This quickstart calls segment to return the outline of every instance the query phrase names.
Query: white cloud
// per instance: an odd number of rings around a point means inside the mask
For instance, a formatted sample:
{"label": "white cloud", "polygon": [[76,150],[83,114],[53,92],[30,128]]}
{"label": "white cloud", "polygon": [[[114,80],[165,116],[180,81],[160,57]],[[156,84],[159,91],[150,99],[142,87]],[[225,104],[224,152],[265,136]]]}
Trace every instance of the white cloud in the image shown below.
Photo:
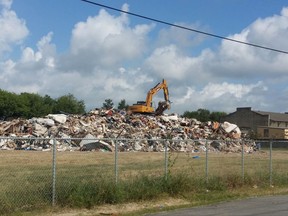
{"label": "white cloud", "polygon": [[21,57],[18,61],[8,60],[1,64],[0,65],[0,77],[6,82],[2,82],[1,87],[10,91],[18,93],[24,92],[36,92],[38,93],[49,94],[46,89],[50,90],[54,88],[54,83],[47,82],[47,80],[50,80],[50,76],[58,76],[57,72],[60,71],[55,70],[56,60],[55,61],[56,55],[55,45],[51,43],[52,37],[52,33],[48,33],[47,35],[40,39],[37,45],[38,50],[34,50],[30,47],[25,47],[22,51]]}
{"label": "white cloud", "polygon": [[43,36],[37,44],[37,49],[35,52],[31,47],[27,47],[23,49],[22,54],[21,61],[20,61],[22,65],[29,64],[35,62],[43,64],[44,68],[46,66],[51,68],[55,67],[56,50],[56,46],[55,45],[51,43],[53,34],[54,33],[50,32],[45,36]]}
{"label": "white cloud", "polygon": [[281,12],[281,15],[285,17],[288,17],[288,7],[284,7]]}
{"label": "white cloud", "polygon": [[[168,28],[160,31],[158,39],[151,39],[149,34],[156,24],[145,24],[131,25],[129,18],[124,12],[114,16],[102,9],[96,16],[91,16],[85,21],[76,23],[72,30],[70,47],[64,55],[59,55],[53,40],[54,34],[50,32],[42,37],[36,44],[36,48],[24,46],[20,60],[0,60],[0,68],[1,88],[19,93],[25,91],[49,95],[55,97],[70,93],[85,101],[88,109],[101,106],[105,99],[111,98],[116,106],[121,99],[125,99],[129,104],[145,99],[148,90],[164,78],[168,81],[172,106],[172,112],[182,112],[186,110],[196,110],[200,108],[222,111],[234,111],[237,106],[251,106],[259,109],[263,108],[267,110],[277,107],[278,101],[271,102],[271,91],[276,84],[279,97],[286,98],[286,90],[282,92],[281,84],[286,87],[288,62],[287,55],[276,53],[226,41],[222,41],[217,49],[207,48],[193,57],[189,49],[203,42],[204,37],[173,28]],[[284,49],[288,49],[286,41],[288,37],[288,8],[283,8],[281,15],[275,15],[257,20],[238,33],[232,34],[228,37],[239,40]],[[0,0],[0,4],[5,5],[1,12],[0,21],[0,54],[12,49],[14,45],[22,42],[29,33],[24,20],[18,18],[16,13],[10,10],[12,1]],[[161,92],[154,97],[155,102],[163,99]],[[130,7],[125,3],[121,9],[128,11]]]}
{"label": "white cloud", "polygon": [[42,57],[41,53],[40,52],[36,52],[36,54],[33,49],[29,47],[25,47],[27,48],[23,49],[22,54],[21,62],[38,62]]}
{"label": "white cloud", "polygon": [[[164,28],[159,31],[159,35],[157,41],[157,46],[163,46],[166,44],[174,44],[180,47],[181,47],[181,49],[185,50],[191,49],[191,47],[197,46],[202,43],[207,36],[190,31],[189,31],[175,27],[176,26],[172,26],[169,28]],[[175,25],[177,25],[192,29],[197,29],[203,31],[209,32],[209,28],[204,26],[199,23],[188,24],[186,23],[175,23]]]}
{"label": "white cloud", "polygon": [[[223,40],[218,53],[216,52],[213,60],[209,63],[217,66],[219,71],[219,75],[223,75],[233,77],[245,76],[248,78],[253,78],[261,76],[272,78],[272,79],[277,76],[287,76],[288,71],[286,69],[288,66],[288,55],[274,52],[266,50],[245,45],[243,45]],[[288,17],[284,15],[288,9],[288,8],[283,8],[281,15],[276,15],[262,19],[258,19],[246,28],[240,33],[231,35],[230,38],[241,41],[282,50],[288,50],[287,37],[288,39]]]}
{"label": "white cloud", "polygon": [[8,61],[0,62],[0,74],[1,84],[1,88],[3,88],[7,87],[11,85],[9,77],[9,75],[10,77],[12,72],[13,74],[13,69],[15,66],[15,62],[14,62],[11,60],[6,60]]}
{"label": "white cloud", "polygon": [[10,8],[12,4],[12,0],[0,0],[0,6],[1,4],[4,8],[9,9],[10,9]]}
{"label": "white cloud", "polygon": [[1,0],[0,4],[4,6],[0,12],[0,57],[4,52],[9,51],[11,50],[11,46],[15,45],[16,44],[20,44],[23,40],[27,36],[29,32],[26,26],[26,24],[24,20],[18,18],[16,13],[14,11],[10,10],[10,7],[12,3],[12,1],[5,0]]}
{"label": "white cloud", "polygon": [[[93,61],[95,65],[109,66],[128,60],[132,60],[144,53],[146,45],[146,38],[153,25],[136,25],[133,29],[129,25],[129,21],[127,15],[123,13],[117,17],[110,15],[109,13],[102,9],[97,16],[88,18],[85,22],[80,22],[76,24],[72,32],[71,47],[72,53],[78,57],[84,55],[88,61]],[[124,6],[125,10],[128,10],[128,5]]]}
{"label": "white cloud", "polygon": [[[209,109],[215,111],[231,111],[231,107],[236,105],[240,106],[247,105],[254,106],[258,106],[259,101],[263,100],[263,96],[268,89],[261,81],[255,84],[246,85],[242,84],[237,84],[224,82],[222,83],[209,83],[201,89],[197,90],[194,88],[188,87],[185,94],[181,97],[176,97],[173,101],[173,105],[183,112],[186,110],[197,110],[198,108],[202,108]],[[189,109],[186,108],[189,107]]]}
{"label": "white cloud", "polygon": [[[124,5],[123,3],[121,10],[127,12],[129,12],[129,6],[126,2]],[[127,16],[126,13],[122,13],[123,16]]]}
{"label": "white cloud", "polygon": [[146,63],[147,67],[156,73],[158,76],[168,78],[181,80],[182,79],[190,73],[191,76],[193,72],[191,69],[193,67],[198,64],[197,63],[196,59],[194,59],[188,56],[181,54],[181,51],[174,45],[169,45],[171,46],[161,47],[156,49],[146,61]]}
{"label": "white cloud", "polygon": [[[230,94],[231,95],[237,99],[241,99],[251,92],[253,89],[258,87],[262,85],[260,81],[256,84],[245,85],[241,84],[235,84],[224,82],[220,84],[216,83],[208,83],[208,85],[204,87],[202,91],[199,93],[204,97],[202,98],[211,99],[216,99],[222,97],[226,94]],[[266,89],[265,87],[264,90]]]}
{"label": "white cloud", "polygon": [[287,17],[288,6],[287,8],[283,8],[280,15],[275,15],[270,17],[259,19],[261,18],[258,19],[249,26],[250,32],[249,36],[248,34],[248,38],[251,42],[253,41],[257,41],[257,43],[276,48],[277,49],[288,49],[288,44],[286,43],[286,39],[288,36],[287,27],[288,29],[288,15]]}

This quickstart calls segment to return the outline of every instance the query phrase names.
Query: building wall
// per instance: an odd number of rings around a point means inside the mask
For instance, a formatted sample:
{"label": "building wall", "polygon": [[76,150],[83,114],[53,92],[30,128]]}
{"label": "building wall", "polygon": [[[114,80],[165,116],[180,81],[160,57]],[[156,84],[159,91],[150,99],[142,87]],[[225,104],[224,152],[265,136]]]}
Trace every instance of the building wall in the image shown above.
{"label": "building wall", "polygon": [[276,116],[278,120],[271,120],[269,113],[265,114],[261,114],[258,112],[251,110],[251,107],[240,107],[234,112],[228,115],[221,118],[221,122],[227,121],[231,123],[236,124],[241,130],[244,133],[252,135],[257,135],[257,139],[288,139],[288,122],[286,116],[282,117]]}
{"label": "building wall", "polygon": [[243,108],[237,108],[236,112],[234,112],[222,118],[221,117],[221,122],[227,121],[231,123],[235,124],[241,129],[250,130],[254,132],[255,133],[257,133],[257,130],[258,126],[269,126],[269,116],[267,115],[261,115],[251,110],[251,107],[245,107]]}
{"label": "building wall", "polygon": [[287,122],[279,121],[270,121],[270,125],[268,126],[272,127],[276,127],[285,128],[286,127],[287,128],[288,127],[288,123]]}
{"label": "building wall", "polygon": [[262,127],[258,127],[257,134],[257,138],[260,139],[287,139],[288,137],[288,129],[282,128],[276,128]]}

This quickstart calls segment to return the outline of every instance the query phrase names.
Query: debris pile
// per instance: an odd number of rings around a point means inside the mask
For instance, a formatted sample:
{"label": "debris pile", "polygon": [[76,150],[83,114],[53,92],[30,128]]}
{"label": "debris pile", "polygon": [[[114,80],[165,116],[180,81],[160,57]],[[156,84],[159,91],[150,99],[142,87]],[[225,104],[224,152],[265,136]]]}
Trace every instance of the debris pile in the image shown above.
{"label": "debris pile", "polygon": [[129,114],[123,111],[105,110],[96,109],[84,115],[49,114],[44,118],[34,118],[27,120],[19,119],[15,119],[11,121],[0,121],[0,149],[5,150],[28,150],[51,151],[55,137],[56,146],[58,151],[90,151],[94,150],[99,151],[114,151],[116,140],[119,151],[164,151],[167,144],[169,151],[180,151],[189,152],[206,151],[206,140],[212,140],[208,142],[209,151],[241,152],[243,143],[245,152],[252,152],[255,148],[255,143],[251,142],[241,141],[241,132],[237,125],[226,122],[222,123],[214,122],[201,122],[195,119],[182,118],[175,114],[169,115],[156,116],[137,114]]}

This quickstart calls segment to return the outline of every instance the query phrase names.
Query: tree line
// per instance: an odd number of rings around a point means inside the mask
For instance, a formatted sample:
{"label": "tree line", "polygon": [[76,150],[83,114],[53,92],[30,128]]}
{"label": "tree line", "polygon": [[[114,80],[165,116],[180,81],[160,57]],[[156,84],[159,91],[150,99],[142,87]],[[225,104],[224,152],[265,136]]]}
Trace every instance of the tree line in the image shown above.
{"label": "tree line", "polygon": [[199,109],[196,111],[185,111],[182,116],[185,117],[190,118],[194,118],[202,122],[213,121],[215,121],[220,122],[222,117],[227,115],[227,113],[223,112],[210,112],[209,110],[205,109]]}
{"label": "tree line", "polygon": [[[55,99],[52,98],[48,95],[42,96],[38,94],[34,93],[26,93],[26,92],[18,94],[10,92],[0,89],[0,119],[3,120],[11,118],[24,118],[28,119],[34,117],[41,117],[45,116],[49,114],[57,114],[61,113],[72,114],[85,114],[86,110],[85,104],[83,100],[78,100],[73,94],[69,94],[61,96]],[[109,109],[114,108],[114,104],[112,99],[106,99],[101,108],[105,109]],[[129,105],[127,104],[125,99],[122,99],[119,103],[117,108],[123,110],[127,110]]]}
{"label": "tree line", "polygon": [[85,113],[85,105],[83,100],[77,100],[72,94],[68,94],[55,99],[54,99],[47,95],[41,96],[35,93],[26,93],[17,94],[13,93],[0,89],[0,118],[3,120],[9,118],[25,118],[40,117],[44,116],[48,114],[65,113],[76,114],[81,114]]}
{"label": "tree line", "polygon": [[[42,96],[38,94],[34,93],[26,93],[26,92],[18,94],[13,93],[0,89],[0,119],[4,120],[8,118],[23,118],[42,117],[48,114],[68,113],[69,114],[85,114],[85,104],[83,100],[79,100],[75,98],[73,94],[69,94],[61,96],[55,99],[52,98],[48,95]],[[182,116],[188,118],[194,118],[202,122],[211,121],[216,121],[220,122],[222,116],[228,115],[224,112],[211,112],[206,109],[199,109],[196,111],[185,111]],[[105,99],[105,100],[101,108],[105,109],[109,109],[116,108],[120,110],[127,110],[129,106],[125,99],[121,99],[117,107],[114,107],[114,103],[112,99]]]}

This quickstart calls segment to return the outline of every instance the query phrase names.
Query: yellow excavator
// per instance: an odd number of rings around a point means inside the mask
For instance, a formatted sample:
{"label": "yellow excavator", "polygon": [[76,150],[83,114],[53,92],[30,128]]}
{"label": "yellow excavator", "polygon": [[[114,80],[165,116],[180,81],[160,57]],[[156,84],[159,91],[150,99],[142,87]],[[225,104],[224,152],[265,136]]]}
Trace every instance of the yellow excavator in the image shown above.
{"label": "yellow excavator", "polygon": [[[170,109],[169,92],[167,83],[165,79],[163,79],[162,83],[159,83],[154,87],[149,90],[146,97],[146,101],[137,101],[137,104],[134,104],[128,108],[133,113],[137,113],[161,115],[166,109]],[[155,94],[162,89],[163,89],[165,101],[160,101],[156,110],[154,112],[154,108],[152,106],[152,99]]]}

